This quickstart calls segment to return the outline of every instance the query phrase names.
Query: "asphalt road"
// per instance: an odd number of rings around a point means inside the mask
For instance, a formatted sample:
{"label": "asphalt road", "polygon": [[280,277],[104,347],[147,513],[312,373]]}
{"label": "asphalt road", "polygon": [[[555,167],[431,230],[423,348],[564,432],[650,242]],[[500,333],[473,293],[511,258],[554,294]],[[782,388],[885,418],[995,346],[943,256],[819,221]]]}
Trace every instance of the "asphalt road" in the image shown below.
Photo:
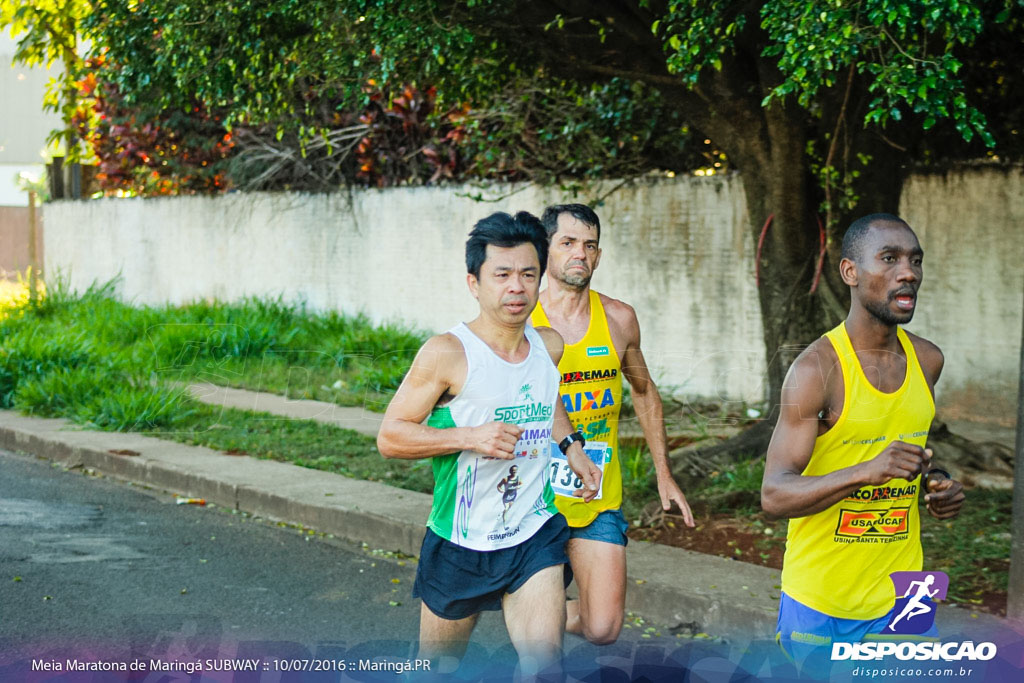
{"label": "asphalt road", "polygon": [[[361,663],[414,666],[419,602],[410,598],[415,562],[212,506],[176,505],[174,496],[0,450],[0,683],[11,681],[254,681],[396,681],[395,668],[363,669]],[[758,672],[780,681],[795,680],[796,672],[772,641],[727,643],[683,639],[634,620],[614,645],[599,648],[567,635],[565,666],[571,680],[681,680],[689,669],[691,680],[728,680]],[[451,680],[510,680],[516,659],[499,613],[485,613],[472,639],[469,654]],[[1000,659],[971,680],[1018,680],[1019,666]],[[833,677],[826,665],[820,680],[849,680]]]}
{"label": "asphalt road", "polygon": [[[413,657],[418,625],[419,601],[410,597],[416,561],[385,557],[353,545],[212,506],[178,505],[172,496],[75,470],[69,471],[45,461],[0,450],[0,678],[13,655],[44,655],[63,661],[70,653],[109,658],[157,657],[185,659],[254,654],[306,658],[352,651],[368,656]],[[510,647],[498,613],[482,617],[473,642],[490,651]]]}

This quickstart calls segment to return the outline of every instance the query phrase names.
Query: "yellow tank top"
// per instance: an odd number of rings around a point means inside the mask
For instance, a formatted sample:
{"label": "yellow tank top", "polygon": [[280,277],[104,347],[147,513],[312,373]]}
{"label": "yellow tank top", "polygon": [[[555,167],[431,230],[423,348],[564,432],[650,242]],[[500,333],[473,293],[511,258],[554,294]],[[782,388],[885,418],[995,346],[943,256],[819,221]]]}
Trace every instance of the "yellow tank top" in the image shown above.
{"label": "yellow tank top", "polygon": [[[897,479],[880,486],[865,486],[824,511],[809,516],[790,520],[782,577],[782,591],[801,603],[833,617],[863,620],[881,617],[893,608],[894,596],[889,574],[895,571],[920,571],[923,565],[918,498],[921,476],[911,481]],[[872,459],[895,440],[924,447],[935,411],[933,399],[911,341],[901,328],[896,331],[906,357],[906,374],[900,389],[886,394],[873,387],[865,376],[843,323],[825,335],[835,348],[843,374],[844,394],[843,410],[832,429],[817,438],[804,475],[819,476]]]}
{"label": "yellow tank top", "polygon": [[[571,422],[586,438],[588,450],[594,443],[604,443],[606,451],[600,497],[586,504],[579,498],[557,495],[554,502],[572,527],[587,526],[602,511],[620,508],[622,499],[621,470],[619,465],[617,435],[622,392],[621,368],[620,359],[612,342],[604,309],[598,293],[590,290],[590,320],[587,332],[581,340],[574,344],[566,344],[558,368],[562,376],[560,394]],[[539,302],[531,316],[532,325],[538,327],[551,325]]]}

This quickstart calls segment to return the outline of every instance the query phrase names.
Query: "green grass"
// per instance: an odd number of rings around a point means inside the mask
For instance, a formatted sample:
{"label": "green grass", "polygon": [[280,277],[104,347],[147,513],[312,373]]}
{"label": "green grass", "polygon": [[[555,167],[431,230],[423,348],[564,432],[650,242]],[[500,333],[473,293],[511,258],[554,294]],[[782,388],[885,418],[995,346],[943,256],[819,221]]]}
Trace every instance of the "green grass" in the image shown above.
{"label": "green grass", "polygon": [[950,522],[933,519],[922,507],[922,538],[924,549],[924,569],[945,571],[950,577],[948,598],[956,602],[970,605],[980,603],[982,594],[989,592],[1007,592],[1012,522],[1012,492],[977,489],[966,491],[967,498],[959,516]]}
{"label": "green grass", "polygon": [[698,490],[699,496],[706,499],[714,498],[723,494],[739,492],[759,494],[764,473],[764,458],[756,458],[751,460],[738,462],[733,467],[712,474],[705,485]]}
{"label": "green grass", "polygon": [[429,493],[434,489],[430,460],[390,460],[382,458],[376,448],[374,439],[353,431],[311,421],[285,418],[265,413],[257,413],[202,405],[187,417],[151,435],[192,445],[203,446],[217,450],[282,461],[364,480],[375,481],[410,490]]}
{"label": "green grass", "polygon": [[640,518],[643,507],[650,501],[658,498],[658,493],[654,471],[653,463],[646,446],[633,446],[631,447],[620,447],[619,456],[622,469],[622,477],[623,495],[622,510],[626,519],[632,521]]}
{"label": "green grass", "polygon": [[345,316],[335,313],[316,314],[278,300],[250,299],[237,304],[199,302],[185,306],[129,306],[114,298],[114,282],[94,287],[77,296],[58,282],[36,307],[12,297],[0,317],[0,407],[16,408],[31,414],[60,416],[99,428],[120,430],[145,429],[161,426],[196,407],[176,389],[176,383],[201,380],[232,386],[381,410],[396,388],[426,335],[395,325],[373,326],[365,316]]}
{"label": "green grass", "polygon": [[9,296],[0,314],[0,408],[14,408],[30,415],[65,418],[88,428],[111,431],[134,431],[226,451],[235,451],[425,492],[433,490],[429,461],[388,461],[379,456],[372,438],[329,425],[203,405],[192,398],[180,383],[196,379],[302,397],[324,398],[348,405],[382,407],[398,386],[424,335],[396,326],[373,326],[364,316],[320,315],[273,300],[248,300],[237,304],[205,303],[160,307],[128,306],[113,297],[113,282],[73,296],[60,282],[35,307],[22,297]]}
{"label": "green grass", "polygon": [[[698,487],[684,492],[691,504],[698,502],[708,503],[712,512],[738,513],[745,517],[754,512],[753,505],[738,510],[733,507],[726,508],[715,502],[725,494],[736,492],[759,494],[764,466],[763,460],[755,459],[745,462],[741,462],[729,469],[715,473]],[[623,478],[623,512],[627,519],[632,521],[640,518],[640,513],[646,504],[659,497],[653,463],[645,445],[620,448],[620,456]]]}

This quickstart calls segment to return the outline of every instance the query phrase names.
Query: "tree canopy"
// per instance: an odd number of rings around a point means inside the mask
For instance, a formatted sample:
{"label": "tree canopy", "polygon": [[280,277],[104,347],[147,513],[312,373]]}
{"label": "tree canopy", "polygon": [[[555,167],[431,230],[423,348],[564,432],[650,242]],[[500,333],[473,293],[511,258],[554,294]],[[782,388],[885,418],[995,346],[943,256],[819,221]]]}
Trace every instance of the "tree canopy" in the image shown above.
{"label": "tree canopy", "polygon": [[[771,396],[777,395],[791,352],[845,316],[846,291],[836,270],[841,232],[855,214],[896,210],[903,180],[914,166],[960,158],[1021,159],[1021,30],[1024,0],[612,0],[596,3],[589,0],[215,0],[78,0],[67,13],[92,42],[89,66],[78,75],[101,105],[73,123],[84,136],[110,144],[112,157],[157,177],[176,162],[193,169],[226,168],[238,184],[267,188],[267,165],[280,169],[281,185],[321,190],[353,181],[379,185],[479,178],[555,182],[636,175],[651,171],[741,171],[757,258]],[[18,18],[5,8],[3,21],[40,39],[44,16],[22,9]],[[148,126],[178,134],[136,139]],[[205,122],[190,129],[178,120],[182,115]],[[200,191],[225,186],[203,181]]]}

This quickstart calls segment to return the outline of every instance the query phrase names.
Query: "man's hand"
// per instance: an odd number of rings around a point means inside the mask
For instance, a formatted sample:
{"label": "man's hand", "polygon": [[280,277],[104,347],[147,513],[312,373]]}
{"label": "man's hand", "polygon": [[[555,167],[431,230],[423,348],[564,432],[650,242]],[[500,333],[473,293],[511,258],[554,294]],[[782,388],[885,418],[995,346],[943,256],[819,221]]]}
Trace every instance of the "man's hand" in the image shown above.
{"label": "man's hand", "polygon": [[674,502],[679,509],[687,526],[694,527],[695,525],[692,513],[684,494],[671,476],[658,478],[658,490],[663,510],[669,511]]}
{"label": "man's hand", "polygon": [[910,481],[926,470],[930,462],[932,455],[931,449],[924,449],[918,446],[899,441],[894,441],[874,458],[862,465],[867,485],[880,486],[894,479],[902,479]]}
{"label": "man's hand", "polygon": [[965,499],[962,483],[948,478],[935,478],[929,477],[926,484],[928,493],[924,497],[928,511],[935,519],[951,519],[958,515]]}
{"label": "man's hand", "polygon": [[518,425],[502,422],[490,422],[480,426],[471,428],[470,433],[469,449],[483,454],[489,457],[510,460],[514,458],[515,446],[523,430]]}
{"label": "man's hand", "polygon": [[600,491],[601,471],[583,451],[582,447],[577,442],[572,444],[566,453],[568,465],[576,475],[583,483],[583,488],[574,491],[573,496],[582,497],[585,502],[593,500]]}

